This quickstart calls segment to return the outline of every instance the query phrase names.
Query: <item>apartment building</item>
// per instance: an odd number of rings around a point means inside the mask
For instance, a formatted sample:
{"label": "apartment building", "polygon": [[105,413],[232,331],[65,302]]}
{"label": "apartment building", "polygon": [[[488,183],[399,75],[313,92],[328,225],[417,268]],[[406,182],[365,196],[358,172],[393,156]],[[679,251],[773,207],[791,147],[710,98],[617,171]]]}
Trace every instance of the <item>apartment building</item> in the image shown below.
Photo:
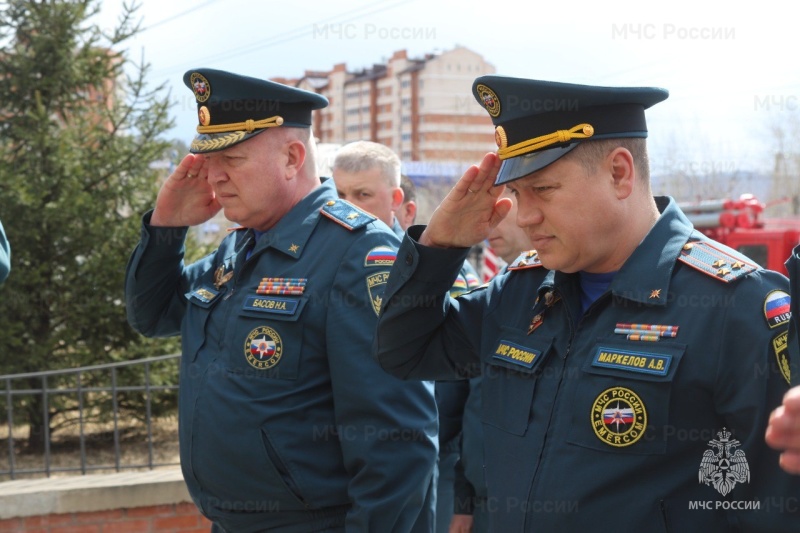
{"label": "apartment building", "polygon": [[483,108],[476,102],[471,93],[472,82],[477,76],[494,73],[496,69],[478,54],[464,47],[458,46],[453,49],[439,53],[426,54],[423,58],[409,58],[406,50],[396,51],[387,62],[355,71],[349,71],[344,63],[337,64],[329,71],[308,71],[299,79],[278,78],[274,80],[323,94],[330,100],[330,106],[315,112],[314,125],[316,135],[322,143],[341,144],[357,140],[370,140],[390,146],[405,163],[424,162],[456,165],[460,168],[480,160],[486,152],[496,150],[491,120]]}

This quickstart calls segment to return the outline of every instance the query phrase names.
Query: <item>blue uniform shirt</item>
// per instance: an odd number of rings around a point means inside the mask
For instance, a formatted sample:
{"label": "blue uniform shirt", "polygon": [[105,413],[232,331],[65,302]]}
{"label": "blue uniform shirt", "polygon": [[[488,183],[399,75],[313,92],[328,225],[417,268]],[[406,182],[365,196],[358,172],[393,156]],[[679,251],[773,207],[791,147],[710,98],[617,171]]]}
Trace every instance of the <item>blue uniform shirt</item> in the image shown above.
{"label": "blue uniform shirt", "polygon": [[578,276],[545,271],[532,253],[528,261],[519,261],[485,287],[451,300],[447,293],[467,250],[426,248],[407,237],[401,245],[390,278],[376,339],[377,358],[386,370],[401,378],[436,379],[482,373],[482,405],[488,501],[492,531],[798,531],[800,478],[779,470],[777,453],[765,446],[764,435],[770,411],[778,406],[792,379],[786,361],[788,282],[783,275],[759,268],[753,261],[697,233],[672,200],[659,197],[660,219],[613,279],[609,288],[580,318],[581,292]]}
{"label": "blue uniform shirt", "polygon": [[252,230],[238,230],[227,236],[215,252],[189,266],[183,265],[183,244],[187,228],[151,228],[146,215],[141,241],[131,257],[127,272],[126,295],[129,323],[146,336],[182,335],[180,390],[180,446],[183,474],[193,499],[205,515],[232,533],[267,530],[306,531],[347,526],[348,531],[410,531],[420,512],[433,472],[437,451],[437,418],[432,388],[424,383],[400,381],[382,371],[370,354],[378,310],[399,239],[373,217],[338,198],[330,179],[310,193],[259,239],[249,258],[245,258],[254,240]]}

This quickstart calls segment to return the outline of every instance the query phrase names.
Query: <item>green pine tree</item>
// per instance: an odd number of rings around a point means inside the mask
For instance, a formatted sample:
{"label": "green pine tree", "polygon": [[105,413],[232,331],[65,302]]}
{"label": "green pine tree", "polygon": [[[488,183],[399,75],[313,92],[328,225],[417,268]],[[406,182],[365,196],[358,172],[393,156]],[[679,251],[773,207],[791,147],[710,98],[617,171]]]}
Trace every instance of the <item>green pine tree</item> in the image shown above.
{"label": "green pine tree", "polygon": [[[153,204],[161,176],[150,165],[171,152],[163,136],[172,125],[164,86],[149,88],[146,81],[147,65],[131,63],[123,44],[140,30],[134,21],[135,9],[126,8],[113,34],[105,33],[91,20],[99,8],[97,0],[11,0],[0,4],[0,215],[12,248],[12,272],[0,291],[0,375],[75,367],[178,352],[176,340],[145,340],[127,325],[123,293],[126,262],[139,236],[141,215]],[[15,410],[30,427],[29,446],[41,447],[45,423],[40,396],[33,395],[15,400]],[[47,427],[52,430],[76,417],[69,414],[78,400],[52,396]],[[89,412],[104,417],[111,402],[108,395],[95,395]],[[154,376],[155,381],[177,381],[174,367],[168,375]],[[135,410],[140,400],[117,401]],[[28,386],[40,389],[42,380],[32,380]],[[74,377],[61,384],[75,387]],[[59,386],[55,379],[47,387]],[[142,379],[132,375],[124,379]]]}

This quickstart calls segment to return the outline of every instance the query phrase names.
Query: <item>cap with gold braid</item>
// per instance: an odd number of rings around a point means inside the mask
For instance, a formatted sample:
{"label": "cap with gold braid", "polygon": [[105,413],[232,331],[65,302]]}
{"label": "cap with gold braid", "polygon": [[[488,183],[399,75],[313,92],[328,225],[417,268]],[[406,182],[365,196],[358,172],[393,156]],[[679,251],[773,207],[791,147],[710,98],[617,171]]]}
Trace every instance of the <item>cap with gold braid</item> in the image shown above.
{"label": "cap with gold braid", "polygon": [[633,137],[647,137],[644,110],[668,97],[666,89],[647,87],[606,87],[571,84],[500,76],[481,76],[473,82],[473,93],[478,102],[487,110],[495,126],[495,139],[502,165],[496,180],[496,185],[507,183],[537,171],[554,162],[586,140]]}
{"label": "cap with gold braid", "polygon": [[311,127],[312,111],[326,107],[329,101],[322,95],[270,81],[253,78],[213,69],[194,69],[185,73],[183,81],[193,92],[197,105],[199,123],[196,136],[190,147],[191,153],[206,153],[224,149],[246,140],[271,127]]}

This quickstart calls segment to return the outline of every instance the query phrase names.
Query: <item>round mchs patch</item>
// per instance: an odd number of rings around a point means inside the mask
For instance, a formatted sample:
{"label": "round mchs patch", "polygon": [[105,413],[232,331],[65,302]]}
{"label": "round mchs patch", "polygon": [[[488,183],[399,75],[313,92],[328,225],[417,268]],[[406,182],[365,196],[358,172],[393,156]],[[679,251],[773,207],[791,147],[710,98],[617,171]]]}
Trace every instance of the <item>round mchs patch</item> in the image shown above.
{"label": "round mchs patch", "polygon": [[282,354],[282,342],[280,337],[274,329],[266,326],[262,326],[252,330],[245,341],[244,350],[245,356],[249,364],[258,369],[268,369],[273,367],[280,361]]}
{"label": "round mchs patch", "polygon": [[190,77],[190,83],[197,102],[202,103],[206,102],[211,97],[211,86],[207,79],[201,73],[193,72]]}
{"label": "round mchs patch", "polygon": [[500,101],[496,94],[492,89],[485,85],[479,84],[476,89],[484,106],[490,115],[495,118],[499,116],[501,111],[501,106]]}
{"label": "round mchs patch", "polygon": [[623,387],[613,387],[604,391],[596,398],[591,411],[591,419],[592,427],[597,437],[606,444],[616,447],[626,447],[632,445],[642,438],[647,426],[647,414],[644,404],[639,396],[631,390]]}

